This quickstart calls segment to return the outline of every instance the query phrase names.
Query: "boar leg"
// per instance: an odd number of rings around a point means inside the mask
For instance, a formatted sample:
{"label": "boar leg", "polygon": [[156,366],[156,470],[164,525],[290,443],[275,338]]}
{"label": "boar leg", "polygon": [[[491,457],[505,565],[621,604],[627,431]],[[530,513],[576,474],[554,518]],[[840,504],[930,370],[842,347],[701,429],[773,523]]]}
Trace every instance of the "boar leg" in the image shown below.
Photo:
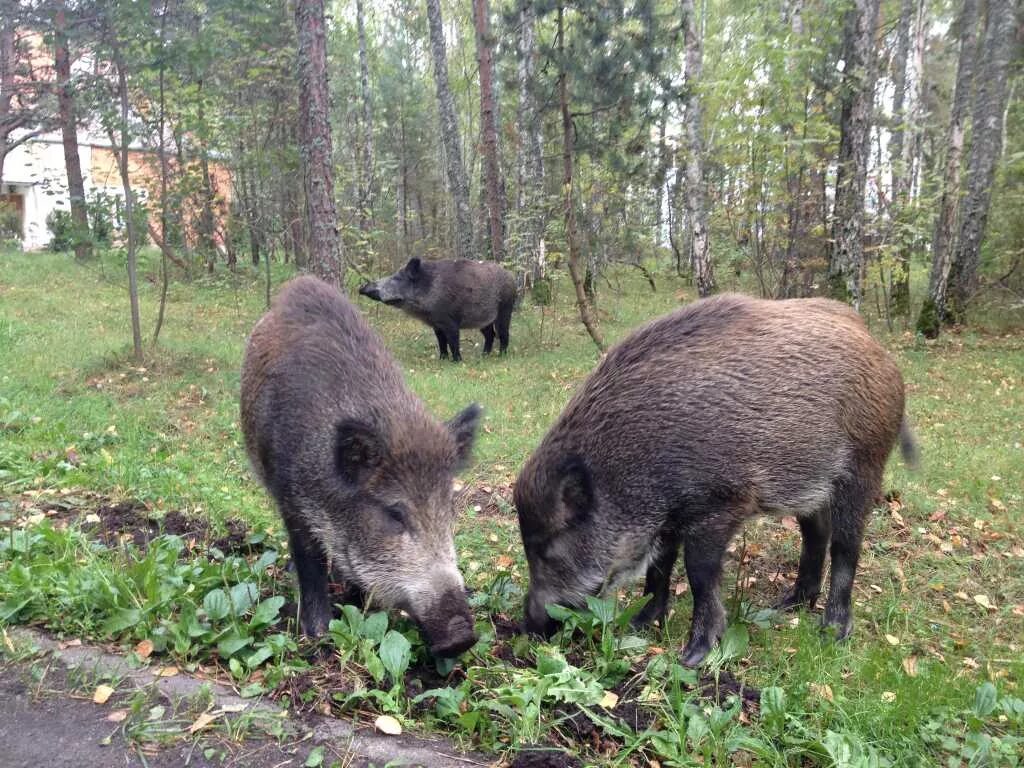
{"label": "boar leg", "polygon": [[453,323],[451,325],[445,326],[443,330],[451,353],[451,358],[453,362],[461,362],[462,359],[460,351],[460,332],[457,324]]}
{"label": "boar leg", "polygon": [[719,585],[722,568],[722,560],[733,529],[723,530],[709,526],[689,531],[685,535],[684,552],[685,566],[693,600],[693,610],[690,637],[682,653],[682,662],[685,666],[694,667],[700,664],[726,629],[726,615],[719,593]]}
{"label": "boar leg", "polygon": [[851,603],[852,589],[862,541],[865,519],[880,483],[879,476],[868,480],[857,473],[837,483],[832,504],[831,571],[829,591],[822,626],[835,628],[837,640],[848,637],[852,629]]}
{"label": "boar leg", "polygon": [[806,604],[809,608],[813,608],[820,593],[824,564],[831,533],[831,511],[827,507],[810,516],[802,516],[798,518],[802,536],[802,548],[797,579],[794,585],[787,590],[773,606],[779,610],[790,610]]}
{"label": "boar leg", "polygon": [[303,634],[310,638],[317,638],[326,631],[331,618],[331,612],[328,594],[328,563],[323,551],[308,530],[289,527],[289,546],[299,582],[300,612],[300,627]]}
{"label": "boar leg", "polygon": [[670,583],[674,565],[678,556],[679,544],[678,540],[663,541],[657,556],[647,570],[644,589],[644,593],[652,596],[649,602],[632,620],[633,626],[638,628],[663,619],[667,610],[670,588]]}
{"label": "boar leg", "polygon": [[499,306],[497,319],[495,325],[499,341],[499,351],[503,356],[507,351],[509,340],[509,328],[514,305],[514,300],[502,304]]}
{"label": "boar leg", "polygon": [[448,359],[448,347],[445,332],[438,328],[433,328],[437,340],[439,351],[439,359],[444,360]]}
{"label": "boar leg", "polygon": [[490,355],[492,351],[495,334],[495,331],[493,323],[485,327],[480,330],[484,337],[483,355]]}

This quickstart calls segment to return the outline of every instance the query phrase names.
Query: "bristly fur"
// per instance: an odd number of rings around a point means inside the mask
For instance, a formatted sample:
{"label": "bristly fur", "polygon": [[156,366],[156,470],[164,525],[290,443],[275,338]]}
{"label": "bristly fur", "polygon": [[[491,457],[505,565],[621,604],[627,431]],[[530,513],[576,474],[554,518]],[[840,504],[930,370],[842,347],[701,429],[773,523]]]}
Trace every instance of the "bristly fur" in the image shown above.
{"label": "bristly fur", "polygon": [[[531,573],[527,612],[536,627],[547,623],[543,602],[566,600],[605,580],[611,571],[626,571],[624,559],[650,557],[645,590],[655,595],[640,620],[657,620],[667,609],[669,577],[681,545],[695,601],[693,628],[684,661],[698,663],[724,628],[724,613],[717,591],[722,556],[731,537],[747,518],[758,513],[797,515],[805,544],[797,584],[782,601],[786,606],[813,602],[819,591],[826,549],[831,545],[834,572],[825,619],[843,635],[850,631],[849,600],[865,518],[880,486],[883,467],[899,436],[908,459],[916,455],[904,421],[904,390],[901,375],[889,354],[872,338],[859,315],[845,305],[822,299],[767,301],[735,295],[724,295],[690,304],[639,329],[613,348],[578,391],[520,472],[515,489],[515,501]],[[591,497],[571,491],[582,475]]]}
{"label": "bristly fur", "polygon": [[327,570],[334,567],[360,592],[388,605],[404,608],[421,624],[433,648],[448,652],[473,640],[472,623],[454,553],[453,473],[467,462],[481,412],[475,404],[452,420],[453,428],[436,420],[406,386],[400,370],[363,317],[338,290],[308,275],[291,281],[281,289],[271,310],[257,323],[247,345],[241,383],[241,422],[248,453],[256,472],[271,493],[286,524],[299,581],[303,631],[314,636],[325,631],[331,614],[327,593]]}

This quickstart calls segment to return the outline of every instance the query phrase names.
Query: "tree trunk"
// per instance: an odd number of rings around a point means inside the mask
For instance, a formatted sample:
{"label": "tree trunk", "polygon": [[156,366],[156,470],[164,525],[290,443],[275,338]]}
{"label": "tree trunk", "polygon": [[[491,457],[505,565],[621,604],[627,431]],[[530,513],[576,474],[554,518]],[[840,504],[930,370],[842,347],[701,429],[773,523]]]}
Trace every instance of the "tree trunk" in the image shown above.
{"label": "tree trunk", "polygon": [[455,250],[457,258],[471,258],[473,251],[473,229],[468,180],[463,163],[456,112],[448,78],[448,71],[440,0],[426,0],[427,15],[428,19],[441,130],[448,181],[455,208]]}
{"label": "tree trunk", "polygon": [[344,287],[344,263],[342,257],[334,195],[333,170],[333,153],[329,118],[330,108],[326,63],[325,24],[323,0],[296,0],[295,17],[298,36],[298,53],[300,150],[306,200],[306,216],[309,228],[309,267],[314,274],[334,285]]}
{"label": "tree trunk", "polygon": [[519,99],[517,121],[517,131],[520,143],[518,155],[519,162],[518,219],[522,231],[517,240],[517,263],[530,285],[534,284],[544,276],[545,266],[544,262],[543,161],[542,134],[543,130],[536,92],[536,40],[535,36],[536,14],[534,0],[524,0],[520,12],[520,25],[518,73]]}
{"label": "tree trunk", "polygon": [[949,310],[951,319],[958,323],[964,322],[967,305],[977,287],[977,272],[996,168],[1002,149],[1003,112],[1007,96],[1009,70],[1015,54],[1016,21],[1014,0],[989,0],[978,82],[972,110],[972,137],[967,170],[967,190],[959,209],[959,232],[949,277]]}
{"label": "tree trunk", "polygon": [[858,311],[861,303],[862,275],[864,263],[863,242],[864,195],[866,182],[876,74],[875,37],[879,12],[880,0],[855,0],[845,19],[842,53],[844,65],[841,93],[840,145],[837,169],[833,225],[833,241],[830,256],[829,273],[831,297],[850,302]]}
{"label": "tree trunk", "polygon": [[910,174],[905,148],[912,144],[906,138],[908,119],[907,67],[910,55],[911,25],[914,19],[917,0],[901,0],[900,13],[897,25],[897,48],[892,62],[894,87],[893,106],[893,123],[889,148],[892,185],[890,207],[890,219],[895,229],[898,268],[894,270],[891,302],[893,315],[906,316],[909,312],[909,247],[900,226],[906,215],[909,202]]}
{"label": "tree trunk", "polygon": [[603,352],[606,347],[597,319],[587,295],[580,270],[573,189],[574,175],[574,129],[569,109],[568,88],[568,75],[564,49],[564,8],[559,4],[557,14],[557,44],[559,56],[559,70],[558,88],[562,127],[563,149],[563,185],[565,228],[568,256],[568,267],[573,285],[582,322],[598,349]]}
{"label": "tree trunk", "polygon": [[131,187],[128,164],[130,139],[128,117],[128,101],[127,82],[125,69],[115,47],[115,65],[117,73],[118,93],[120,104],[121,141],[118,150],[118,163],[123,192],[125,197],[124,204],[126,227],[127,251],[126,259],[129,282],[129,292],[133,345],[133,360],[137,363],[143,362],[143,355],[140,314],[137,280],[137,238],[135,230],[135,221],[133,192]]}
{"label": "tree trunk", "polygon": [[948,322],[947,305],[948,285],[953,253],[953,236],[960,190],[960,177],[967,115],[974,79],[974,68],[978,57],[977,36],[979,0],[964,0],[959,22],[960,48],[953,99],[945,143],[947,150],[941,197],[932,242],[932,264],[928,293],[917,322],[917,329],[928,338],[938,337],[942,325]]}
{"label": "tree trunk", "polygon": [[504,237],[503,184],[500,172],[496,109],[493,78],[494,74],[494,58],[489,16],[490,10],[488,0],[473,0],[480,85],[482,149],[485,183],[485,197],[488,210],[488,225],[490,240],[491,258],[499,262],[504,260]]}
{"label": "tree trunk", "polygon": [[166,110],[165,78],[166,70],[166,27],[168,4],[165,0],[161,14],[160,31],[160,44],[158,82],[158,148],[160,168],[160,208],[161,238],[165,246],[161,247],[161,292],[157,319],[153,335],[153,345],[157,344],[164,322],[169,281],[167,236],[168,222],[168,167],[165,142]]}
{"label": "tree trunk", "polygon": [[86,260],[92,256],[92,245],[88,219],[83,179],[78,149],[77,122],[74,99],[74,90],[71,80],[71,62],[66,29],[66,8],[63,2],[56,9],[54,21],[54,58],[60,121],[72,220],[74,227],[74,249],[76,260]]}
{"label": "tree trunk", "polygon": [[708,224],[708,213],[703,153],[701,104],[697,91],[701,81],[703,56],[700,19],[696,15],[693,0],[681,0],[685,56],[685,66],[684,88],[686,95],[686,107],[684,121],[684,128],[686,151],[686,188],[685,201],[692,241],[692,260],[696,285],[700,297],[706,297],[715,290],[715,281],[710,251]]}
{"label": "tree trunk", "polygon": [[363,0],[356,0],[356,14],[359,50],[361,104],[362,109],[361,154],[362,163],[361,186],[359,193],[359,218],[361,231],[367,232],[372,228],[374,187],[374,165],[375,159],[372,114],[372,103],[370,86]]}

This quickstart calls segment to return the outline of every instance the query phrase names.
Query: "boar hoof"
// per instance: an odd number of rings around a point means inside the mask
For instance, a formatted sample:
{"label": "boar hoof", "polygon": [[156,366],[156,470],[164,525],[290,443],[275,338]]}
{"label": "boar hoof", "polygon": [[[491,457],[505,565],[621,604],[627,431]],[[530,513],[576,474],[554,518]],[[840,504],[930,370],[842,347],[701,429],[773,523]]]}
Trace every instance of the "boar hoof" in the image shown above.
{"label": "boar hoof", "polygon": [[834,634],[835,641],[842,641],[846,639],[851,635],[853,622],[851,617],[848,611],[833,611],[827,609],[822,624],[822,631]]}
{"label": "boar hoof", "polygon": [[665,615],[666,609],[665,605],[656,606],[654,601],[652,601],[633,617],[630,624],[636,629],[640,629],[648,626],[663,619]]}
{"label": "boar hoof", "polygon": [[704,660],[710,651],[711,647],[711,643],[706,639],[689,641],[683,650],[681,658],[681,662],[685,667],[694,668],[700,665]]}
{"label": "boar hoof", "polygon": [[817,592],[809,593],[801,589],[794,585],[788,589],[782,595],[773,605],[773,609],[781,611],[789,611],[794,610],[806,605],[808,609],[813,609],[820,593]]}

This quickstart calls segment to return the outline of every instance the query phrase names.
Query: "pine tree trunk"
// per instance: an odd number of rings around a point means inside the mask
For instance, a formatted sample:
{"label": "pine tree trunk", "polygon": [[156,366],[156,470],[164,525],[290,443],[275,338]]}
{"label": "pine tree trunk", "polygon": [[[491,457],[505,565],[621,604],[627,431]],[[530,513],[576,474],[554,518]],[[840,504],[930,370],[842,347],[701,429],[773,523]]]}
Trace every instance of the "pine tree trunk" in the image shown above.
{"label": "pine tree trunk", "polygon": [[928,293],[917,322],[917,330],[930,339],[937,337],[943,325],[948,322],[947,305],[948,283],[953,253],[953,235],[955,228],[957,204],[959,200],[961,170],[966,124],[974,80],[974,69],[978,57],[977,34],[979,11],[979,0],[964,0],[959,22],[960,49],[954,91],[945,143],[947,150],[941,197],[932,242],[932,264]]}
{"label": "pine tree trunk", "polygon": [[562,127],[563,149],[563,185],[565,228],[568,256],[568,267],[573,285],[582,322],[598,349],[603,352],[606,347],[595,313],[587,295],[580,269],[573,188],[574,180],[574,129],[569,108],[568,87],[568,73],[566,68],[564,46],[564,8],[559,4],[557,14],[557,44],[559,56],[559,70],[558,88]]}
{"label": "pine tree trunk", "polygon": [[879,12],[880,0],[855,0],[846,17],[841,58],[845,62],[841,92],[840,143],[833,214],[833,241],[830,256],[829,273],[831,297],[850,302],[855,308],[860,309],[864,263],[863,242],[864,197],[866,182],[876,74],[875,37]]}
{"label": "pine tree trunk", "polygon": [[691,235],[694,276],[699,296],[706,297],[716,290],[710,251],[706,183],[704,172],[704,153],[702,135],[702,111],[697,89],[701,82],[703,58],[700,20],[695,13],[693,0],[682,0],[681,5],[686,66],[685,70],[684,89],[686,93],[686,108],[684,120],[684,128],[686,151],[686,183],[685,202]]}
{"label": "pine tree trunk", "polygon": [[491,258],[499,262],[504,260],[504,237],[503,184],[500,172],[496,108],[493,79],[494,75],[494,58],[489,16],[490,10],[488,0],[473,0],[480,85],[482,146],[482,158],[484,167],[485,197],[488,214],[488,227],[490,239]]}
{"label": "pine tree trunk", "polygon": [[889,147],[892,185],[890,209],[890,218],[896,228],[897,254],[898,266],[893,276],[893,289],[891,299],[892,313],[898,316],[906,316],[909,312],[909,247],[898,227],[906,215],[909,202],[910,174],[905,148],[912,144],[906,140],[908,121],[907,67],[910,55],[911,28],[915,15],[916,0],[901,0],[900,13],[897,25],[897,48],[892,62],[894,90],[893,103],[893,122]]}
{"label": "pine tree trunk", "polygon": [[457,118],[452,94],[449,83],[443,24],[439,0],[426,0],[426,4],[442,137],[448,181],[455,208],[455,249],[457,258],[471,258],[473,253],[473,233],[472,212],[470,207],[468,178],[463,163]]}
{"label": "pine tree trunk", "polygon": [[363,0],[356,0],[356,13],[359,50],[362,129],[361,133],[362,145],[361,150],[362,166],[359,208],[360,228],[364,233],[372,229],[374,193],[374,164],[375,160],[372,115],[372,99],[370,87]]}
{"label": "pine tree trunk", "polygon": [[63,1],[56,9],[54,21],[54,60],[60,121],[72,220],[75,229],[74,248],[76,260],[86,260],[92,256],[91,235],[88,220],[83,178],[78,148],[77,125],[73,86],[71,82],[71,63],[66,28],[66,9]]}
{"label": "pine tree trunk", "polygon": [[309,269],[328,283],[344,287],[344,270],[334,196],[332,139],[329,119],[330,105],[326,65],[325,22],[323,0],[296,0],[295,15],[298,36],[299,116],[300,146],[306,201],[306,216],[309,228]]}
{"label": "pine tree trunk", "polygon": [[965,322],[967,306],[977,287],[981,244],[984,236],[996,167],[1002,151],[1003,113],[1007,97],[1009,69],[1015,54],[1016,21],[1014,0],[989,0],[981,61],[972,112],[972,137],[967,170],[967,190],[959,209],[959,233],[953,257],[949,280],[949,310],[952,321],[959,323]]}
{"label": "pine tree trunk", "polygon": [[544,276],[544,216],[543,211],[544,183],[541,117],[535,88],[536,68],[536,12],[534,0],[524,0],[520,12],[520,24],[518,74],[519,99],[517,121],[517,130],[520,144],[518,153],[519,165],[518,203],[521,234],[517,239],[517,262],[529,284],[533,285]]}

